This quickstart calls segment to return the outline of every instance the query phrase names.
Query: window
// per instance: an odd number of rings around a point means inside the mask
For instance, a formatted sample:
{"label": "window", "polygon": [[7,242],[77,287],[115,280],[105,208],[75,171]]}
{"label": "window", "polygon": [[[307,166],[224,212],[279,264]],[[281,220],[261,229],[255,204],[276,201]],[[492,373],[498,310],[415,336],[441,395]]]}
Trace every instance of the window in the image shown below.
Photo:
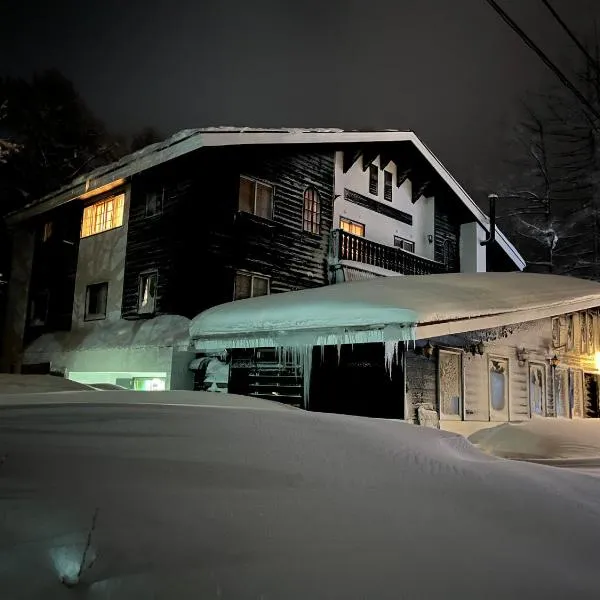
{"label": "window", "polygon": [[43,242],[47,242],[50,238],[52,236],[53,230],[53,223],[51,221],[44,223],[44,227],[42,233],[42,240]]}
{"label": "window", "polygon": [[531,363],[529,366],[529,399],[531,415],[544,416],[546,413],[546,374],[544,365]]}
{"label": "window", "polygon": [[133,389],[137,391],[164,391],[166,388],[166,379],[162,377],[134,377],[132,381],[133,385]]}
{"label": "window", "polygon": [[42,326],[46,324],[49,306],[49,294],[47,290],[43,290],[34,294],[31,301],[30,310],[30,326]]}
{"label": "window", "polygon": [[269,185],[244,177],[240,177],[239,192],[239,210],[253,214],[264,218],[271,219],[273,211],[273,187]]}
{"label": "window", "polygon": [[415,253],[415,243],[398,236],[394,236],[394,246],[408,252]]}
{"label": "window", "polygon": [[138,314],[153,314],[156,309],[157,285],[157,272],[147,272],[149,273],[144,273],[139,276],[138,299]]}
{"label": "window", "polygon": [[125,194],[121,194],[103,200],[84,208],[81,231],[81,238],[87,237],[122,226],[123,222],[124,202]]}
{"label": "window", "polygon": [[569,384],[568,371],[565,369],[558,368],[554,369],[555,391],[555,416],[560,417],[570,417],[569,404]]}
{"label": "window", "polygon": [[305,190],[304,195],[303,222],[303,230],[315,234],[320,234],[320,223],[321,219],[320,210],[320,199],[317,191],[314,188],[310,187]]}
{"label": "window", "polygon": [[559,317],[552,317],[552,340],[553,348],[561,348],[561,321]]}
{"label": "window", "polygon": [[379,168],[372,164],[369,167],[369,193],[374,195],[378,195],[378,188]]}
{"label": "window", "polygon": [[508,359],[503,359],[489,358],[489,388],[490,410],[490,420],[494,420],[509,421],[509,393],[508,370]]}
{"label": "window", "polygon": [[235,280],[234,299],[237,300],[267,295],[270,293],[270,283],[269,278],[264,276],[242,272],[237,272]]}
{"label": "window", "polygon": [[342,217],[340,219],[340,228],[348,233],[361,237],[365,237],[365,225]]}
{"label": "window", "polygon": [[440,419],[461,420],[463,412],[463,380],[462,353],[458,351],[439,350],[438,359],[438,394]]}
{"label": "window", "polygon": [[571,409],[571,413],[574,418],[583,418],[585,415],[585,411],[583,389],[583,381],[584,379],[582,370],[569,370],[569,401]]}
{"label": "window", "polygon": [[392,173],[388,171],[384,171],[384,199],[391,202],[392,200],[393,178]]}
{"label": "window", "polygon": [[85,316],[85,320],[91,320],[104,319],[106,316],[107,304],[108,286],[108,282],[104,282],[87,286],[86,293]]}
{"label": "window", "polygon": [[159,192],[154,191],[146,193],[145,210],[145,216],[148,217],[156,216],[162,212],[163,201],[164,197],[164,188]]}

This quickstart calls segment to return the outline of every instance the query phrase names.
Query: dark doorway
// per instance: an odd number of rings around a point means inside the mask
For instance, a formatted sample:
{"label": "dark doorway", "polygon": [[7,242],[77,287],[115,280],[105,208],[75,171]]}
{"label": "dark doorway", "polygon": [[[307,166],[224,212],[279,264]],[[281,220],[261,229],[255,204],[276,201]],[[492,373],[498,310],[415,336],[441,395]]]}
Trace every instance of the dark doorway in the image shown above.
{"label": "dark doorway", "polygon": [[339,356],[337,347],[326,346],[323,351],[319,348],[314,348],[309,405],[310,409],[316,411],[379,418],[404,419],[404,413],[404,348],[400,345],[398,363],[393,365],[391,376],[385,369],[385,360],[384,345],[380,343],[341,346]]}
{"label": "dark doorway", "polygon": [[589,418],[598,418],[600,415],[599,390],[598,381],[598,376],[594,374],[584,373],[584,387],[585,409],[585,416]]}

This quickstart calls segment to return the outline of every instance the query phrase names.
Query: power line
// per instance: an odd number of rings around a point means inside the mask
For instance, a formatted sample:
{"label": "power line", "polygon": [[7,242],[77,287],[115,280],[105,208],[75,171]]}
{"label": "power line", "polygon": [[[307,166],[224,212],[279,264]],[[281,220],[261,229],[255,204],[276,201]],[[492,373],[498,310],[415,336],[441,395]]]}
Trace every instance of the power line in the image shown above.
{"label": "power line", "polygon": [[548,0],[540,0],[567,34],[585,56],[592,67],[600,74],[600,65],[597,60],[594,59],[568,26],[553,7]]}
{"label": "power line", "polygon": [[550,59],[533,41],[508,15],[494,0],[485,0],[501,17],[521,38],[529,48],[533,50],[549,69],[556,75],[563,85],[569,89],[579,100],[583,104],[584,104],[596,119],[600,120],[600,114],[588,100],[571,82],[562,72]]}

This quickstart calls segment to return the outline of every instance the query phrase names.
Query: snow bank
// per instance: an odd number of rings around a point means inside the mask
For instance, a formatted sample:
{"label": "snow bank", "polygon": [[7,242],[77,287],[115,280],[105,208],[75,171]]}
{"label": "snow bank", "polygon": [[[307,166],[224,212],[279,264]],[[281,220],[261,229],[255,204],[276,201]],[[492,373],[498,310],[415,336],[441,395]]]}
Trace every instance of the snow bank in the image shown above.
{"label": "snow bank", "polygon": [[[292,410],[245,410],[202,407],[60,406],[0,410],[0,456],[7,455],[0,469],[0,589],[3,597],[124,599],[271,598],[375,598],[382,600],[437,598],[595,598],[598,590],[597,558],[600,535],[600,479],[535,464],[501,460],[485,455],[459,436],[406,424]],[[77,571],[96,509],[97,517],[87,557],[97,557],[78,590],[67,590],[59,578]],[[120,392],[93,392],[98,397]]]}
{"label": "snow bank", "polygon": [[559,459],[600,459],[600,419],[576,420],[548,418],[535,418],[530,421],[519,423],[507,423],[491,428],[478,431],[469,437],[468,440],[487,453],[506,458],[530,460]]}
{"label": "snow bank", "polygon": [[50,355],[67,352],[90,350],[119,348],[172,347],[186,350],[189,346],[189,328],[190,320],[185,317],[176,315],[163,315],[151,319],[143,320],[127,320],[107,321],[100,323],[95,323],[90,327],[84,327],[70,331],[47,333],[34,340],[26,349],[26,355]]}
{"label": "snow bank", "polygon": [[574,303],[583,303],[590,307],[600,305],[600,283],[563,276],[526,273],[451,273],[420,276],[383,277],[365,281],[351,282],[227,303],[208,310],[195,317],[190,324],[190,334],[197,348],[225,348],[267,346],[292,346],[403,340],[411,340],[417,325],[511,313],[516,321],[535,319],[536,310],[554,308],[557,314],[568,311]]}
{"label": "snow bank", "polygon": [[0,374],[0,395],[9,394],[20,394],[37,393],[60,392],[88,391],[92,391],[90,387],[83,384],[56,376],[42,375]]}

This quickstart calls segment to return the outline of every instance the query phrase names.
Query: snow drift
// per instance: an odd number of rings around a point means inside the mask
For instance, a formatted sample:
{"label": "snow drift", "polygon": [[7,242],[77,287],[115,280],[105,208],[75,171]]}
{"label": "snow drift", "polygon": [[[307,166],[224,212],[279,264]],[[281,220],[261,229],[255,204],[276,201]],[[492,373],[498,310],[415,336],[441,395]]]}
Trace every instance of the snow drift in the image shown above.
{"label": "snow drift", "polygon": [[518,423],[505,423],[493,428],[480,430],[470,436],[468,440],[485,452],[501,457],[528,460],[589,459],[600,459],[600,419],[574,420],[555,418],[535,418],[530,421]]}
{"label": "snow drift", "polygon": [[[237,410],[235,397],[229,407],[142,406],[138,404],[0,408],[0,481],[0,587],[2,598],[91,598],[98,599],[299,598],[406,598],[594,598],[597,594],[597,550],[600,537],[600,479],[565,470],[494,458],[479,451],[460,436],[408,424],[292,410]],[[77,590],[68,590],[59,579],[77,571],[90,532],[89,559],[95,561]],[[132,398],[137,395],[126,392],[95,392],[84,397]],[[165,392],[165,397],[176,403],[180,392]]]}

